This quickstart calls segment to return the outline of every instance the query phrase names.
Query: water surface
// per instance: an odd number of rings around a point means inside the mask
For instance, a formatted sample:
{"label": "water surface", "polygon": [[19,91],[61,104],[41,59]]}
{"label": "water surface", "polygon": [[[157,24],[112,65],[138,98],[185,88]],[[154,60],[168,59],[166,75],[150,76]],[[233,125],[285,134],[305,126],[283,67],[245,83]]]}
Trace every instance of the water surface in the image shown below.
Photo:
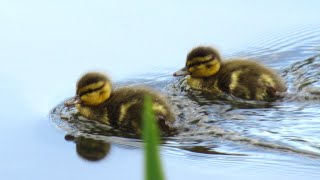
{"label": "water surface", "polygon": [[[54,119],[48,117],[49,112],[67,98],[73,96],[76,81],[82,73],[91,70],[100,70],[108,73],[118,86],[130,84],[147,84],[165,92],[180,112],[181,126],[190,127],[191,131],[182,131],[178,136],[166,139],[162,147],[162,155],[164,162],[167,179],[302,179],[319,179],[319,104],[319,63],[320,43],[319,1],[296,3],[285,1],[252,2],[248,1],[201,2],[169,1],[154,2],[102,1],[79,2],[77,1],[45,2],[33,0],[28,2],[22,1],[1,1],[0,6],[0,48],[1,112],[2,122],[0,139],[3,145],[0,151],[2,163],[0,171],[4,179],[129,179],[143,179],[143,157],[140,140],[118,136],[113,133],[106,133],[86,131],[87,122],[72,124],[58,118]],[[289,87],[288,93],[284,99],[270,104],[257,104],[213,99],[203,94],[180,88],[181,80],[171,77],[171,73],[183,66],[186,54],[193,47],[200,44],[216,45],[225,58],[236,57],[254,58],[278,71],[285,79]],[[98,153],[103,159],[94,162],[85,160],[76,148],[96,144],[102,147]],[[96,123],[88,127],[101,127]],[[65,134],[73,134],[75,138],[70,137]]]}

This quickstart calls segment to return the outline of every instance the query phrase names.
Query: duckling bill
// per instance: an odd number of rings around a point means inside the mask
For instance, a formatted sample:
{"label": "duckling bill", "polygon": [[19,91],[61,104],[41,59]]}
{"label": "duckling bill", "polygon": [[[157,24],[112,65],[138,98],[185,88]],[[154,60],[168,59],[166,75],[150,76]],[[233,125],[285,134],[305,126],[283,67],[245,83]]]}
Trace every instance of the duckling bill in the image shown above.
{"label": "duckling bill", "polygon": [[219,52],[211,47],[203,46],[192,49],[187,56],[186,62],[186,66],[172,75],[177,76],[187,76],[187,82],[192,88],[211,92],[216,94],[227,93],[240,98],[248,100],[253,100],[272,101],[280,98],[280,93],[286,91],[286,86],[281,78],[272,70],[252,60],[236,60],[222,61]]}
{"label": "duckling bill", "polygon": [[88,119],[100,122],[131,133],[141,134],[141,130],[142,122],[141,123],[143,109],[144,97],[147,95],[151,97],[154,105],[152,107],[162,135],[170,135],[176,130],[172,127],[175,120],[175,116],[165,98],[157,92],[146,87],[125,87],[114,90],[112,88],[111,82],[107,76],[101,73],[91,72],[82,76],[79,80],[77,84],[76,96],[70,100],[65,102],[65,106],[70,106],[75,105],[80,114]]}

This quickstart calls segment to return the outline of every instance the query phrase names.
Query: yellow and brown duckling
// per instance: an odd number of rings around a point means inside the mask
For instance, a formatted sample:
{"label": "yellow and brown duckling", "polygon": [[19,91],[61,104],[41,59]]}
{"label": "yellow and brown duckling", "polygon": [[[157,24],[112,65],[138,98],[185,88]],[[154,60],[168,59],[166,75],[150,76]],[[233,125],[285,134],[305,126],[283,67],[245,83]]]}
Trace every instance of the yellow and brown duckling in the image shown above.
{"label": "yellow and brown duckling", "polygon": [[248,100],[253,100],[272,101],[279,98],[279,93],[286,91],[286,87],[282,79],[272,70],[252,60],[236,60],[222,61],[218,51],[211,47],[205,46],[200,46],[191,50],[187,56],[186,62],[186,66],[180,70],[174,73],[174,76],[184,76],[189,75],[187,78],[187,82],[192,88],[211,92],[219,94],[223,93],[227,93],[240,98]]}
{"label": "yellow and brown duckling", "polygon": [[150,96],[153,102],[153,109],[162,135],[171,135],[174,131],[173,124],[175,120],[175,116],[167,102],[167,100],[157,92],[146,87],[125,87],[114,90],[112,90],[111,82],[107,76],[101,73],[91,72],[82,76],[79,80],[77,84],[75,97],[65,103],[66,106],[70,106],[74,104],[81,115],[88,119],[97,121],[125,131],[137,134],[141,134],[141,129],[142,123],[141,123],[143,108],[144,98],[146,95]]}

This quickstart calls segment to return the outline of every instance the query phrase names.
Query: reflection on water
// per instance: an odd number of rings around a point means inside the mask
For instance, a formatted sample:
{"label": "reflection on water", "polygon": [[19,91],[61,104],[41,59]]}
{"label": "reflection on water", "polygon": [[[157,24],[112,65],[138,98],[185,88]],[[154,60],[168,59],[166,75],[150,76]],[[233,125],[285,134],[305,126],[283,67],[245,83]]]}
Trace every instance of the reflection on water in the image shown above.
{"label": "reflection on water", "polygon": [[[204,92],[194,91],[187,86],[185,80],[169,77],[170,71],[163,73],[145,74],[144,77],[118,82],[117,86],[144,84],[164,91],[178,114],[178,122],[179,132],[176,136],[163,139],[163,146],[173,148],[177,151],[188,151],[196,153],[211,155],[224,155],[245,156],[269,153],[277,153],[289,155],[293,154],[311,157],[320,158],[320,122],[318,121],[320,104],[320,75],[319,71],[320,63],[320,53],[310,47],[320,41],[319,31],[310,31],[310,33],[295,34],[276,41],[264,42],[266,49],[252,49],[234,55],[244,55],[262,60],[271,67],[281,66],[281,69],[277,69],[288,85],[288,92],[284,94],[284,98],[274,102],[245,101],[238,99],[231,98],[227,95],[218,97]],[[113,137],[123,137],[120,144],[131,145],[141,148],[141,142],[134,135],[119,131],[107,126],[99,124],[77,117],[75,109],[65,108],[61,103],[51,112],[51,118],[55,124],[69,133],[78,135],[80,139],[75,141],[77,145],[85,135],[111,137],[111,143],[119,143]],[[297,42],[305,39],[307,43],[296,47]],[[308,51],[301,54],[300,50],[308,47]],[[275,49],[267,49],[268,45],[274,45]],[[81,145],[89,145],[89,153],[92,146],[88,142]],[[88,141],[93,139],[84,139]],[[101,140],[98,141],[103,144]]]}
{"label": "reflection on water", "polygon": [[92,161],[96,161],[101,160],[107,156],[110,150],[111,146],[111,144],[106,142],[102,140],[97,140],[93,138],[81,136],[77,137],[75,137],[71,135],[66,135],[65,138],[68,141],[73,141],[76,145],[76,151],[78,155],[87,160]]}
{"label": "reflection on water", "polygon": [[[261,179],[297,179],[318,180],[320,176],[318,156],[307,156],[309,152],[318,153],[320,145],[319,140],[319,123],[318,78],[319,56],[308,62],[320,52],[320,35],[319,0],[306,1],[249,1],[245,0],[205,1],[134,1],[73,1],[5,0],[0,2],[0,41],[1,121],[1,139],[0,158],[3,163],[0,169],[2,179],[78,179],[143,179],[141,142],[138,138],[102,125],[79,118],[77,122],[72,120],[58,104],[74,94],[74,84],[80,75],[88,71],[96,70],[105,71],[120,86],[130,84],[147,84],[168,94],[179,112],[179,123],[182,128],[179,135],[164,140],[162,152],[168,179]],[[282,100],[269,104],[235,101],[224,98],[212,97],[186,89],[179,88],[182,81],[170,76],[181,65],[188,50],[197,45],[216,45],[225,57],[246,57],[258,59],[281,73],[289,86],[289,94]],[[77,156],[74,142],[67,142],[62,138],[64,132],[76,137],[84,137],[112,144],[109,154],[97,163],[91,163]],[[259,142],[287,147],[291,150],[282,150],[258,145]],[[52,124],[48,123],[47,113],[54,107],[56,116],[51,116]],[[299,153],[292,150],[307,151],[307,153]]]}

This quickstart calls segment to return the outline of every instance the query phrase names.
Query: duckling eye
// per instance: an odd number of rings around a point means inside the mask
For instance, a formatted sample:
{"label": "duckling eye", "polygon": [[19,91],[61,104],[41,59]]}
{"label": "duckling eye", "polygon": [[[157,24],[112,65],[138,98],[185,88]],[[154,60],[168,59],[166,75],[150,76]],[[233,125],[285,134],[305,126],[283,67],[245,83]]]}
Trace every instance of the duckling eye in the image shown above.
{"label": "duckling eye", "polygon": [[189,68],[190,68],[194,66],[197,66],[201,64],[201,62],[195,62],[197,63],[193,63],[186,66]]}
{"label": "duckling eye", "polygon": [[80,96],[87,94],[89,94],[95,91],[96,90],[90,89],[80,94]]}
{"label": "duckling eye", "polygon": [[91,89],[87,91],[87,94],[89,94],[93,92],[94,90]]}
{"label": "duckling eye", "polygon": [[213,59],[210,59],[210,60],[199,62],[192,63],[186,66],[189,68],[194,66],[198,66],[202,64],[205,64],[209,62],[213,61]]}
{"label": "duckling eye", "polygon": [[106,84],[102,84],[102,85],[96,88],[89,87],[89,88],[82,91],[80,89],[79,94],[81,96],[85,94],[89,94],[93,92],[101,90],[104,86]]}

